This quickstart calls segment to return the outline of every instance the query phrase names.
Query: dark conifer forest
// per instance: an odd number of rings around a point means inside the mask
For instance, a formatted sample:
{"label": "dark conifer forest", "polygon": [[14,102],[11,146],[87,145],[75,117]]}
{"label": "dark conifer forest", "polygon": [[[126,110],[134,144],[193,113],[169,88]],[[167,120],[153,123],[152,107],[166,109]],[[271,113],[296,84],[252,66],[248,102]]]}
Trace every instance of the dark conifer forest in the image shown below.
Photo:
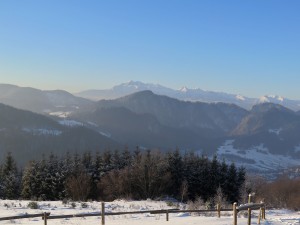
{"label": "dark conifer forest", "polygon": [[126,148],[121,151],[116,150],[93,154],[89,152],[80,155],[67,153],[62,157],[52,154],[38,161],[31,161],[23,168],[19,168],[12,155],[9,152],[0,167],[0,199],[56,200],[70,199],[79,201],[94,200],[111,200],[122,198],[138,200],[143,199],[157,199],[167,197],[175,198],[180,201],[194,200],[199,197],[204,201],[208,201],[214,198],[221,191],[225,199],[229,202],[238,201],[245,179],[245,168],[238,168],[233,164],[228,164],[223,161],[219,161],[216,157],[212,159],[189,152],[182,155],[179,150],[163,153],[159,151],[140,151],[138,147],[132,152]]}

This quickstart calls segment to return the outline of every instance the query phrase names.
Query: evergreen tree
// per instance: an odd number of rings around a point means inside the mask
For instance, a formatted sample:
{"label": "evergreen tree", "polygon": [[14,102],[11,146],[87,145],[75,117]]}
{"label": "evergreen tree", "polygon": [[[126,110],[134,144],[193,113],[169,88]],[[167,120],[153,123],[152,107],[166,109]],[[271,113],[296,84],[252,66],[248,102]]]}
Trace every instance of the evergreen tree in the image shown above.
{"label": "evergreen tree", "polygon": [[51,153],[47,162],[46,161],[45,174],[45,192],[44,192],[46,200],[56,200],[62,195],[61,184],[61,176],[59,162],[57,156],[56,156]]}
{"label": "evergreen tree", "polygon": [[35,179],[36,188],[35,197],[38,200],[47,200],[47,195],[50,190],[50,188],[47,181],[45,179],[47,175],[48,171],[47,169],[47,165],[46,160],[44,155],[43,158],[43,159],[37,163],[37,167]]}
{"label": "evergreen tree", "polygon": [[122,153],[121,156],[121,166],[120,166],[122,169],[126,167],[131,166],[132,162],[132,156],[129,150],[128,151],[128,147],[125,147],[125,148]]}
{"label": "evergreen tree", "polygon": [[243,190],[246,178],[246,172],[244,167],[240,167],[238,170],[237,175],[237,180],[238,196],[240,200],[242,198]]}
{"label": "evergreen tree", "polygon": [[83,154],[82,161],[83,166],[89,175],[91,175],[93,170],[93,162],[91,152],[86,152]]}
{"label": "evergreen tree", "polygon": [[3,197],[7,199],[15,199],[18,197],[19,193],[20,179],[17,169],[16,163],[13,157],[10,152],[9,152],[6,157],[3,165],[1,174],[2,180],[2,187]]}
{"label": "evergreen tree", "polygon": [[103,161],[102,165],[104,167],[100,170],[105,174],[113,169],[112,156],[111,152],[109,151],[105,151],[102,156],[102,163]]}
{"label": "evergreen tree", "polygon": [[183,172],[184,168],[183,167],[183,162],[182,158],[178,149],[175,149],[177,150],[173,152],[169,152],[167,156],[168,164],[168,171],[170,174],[170,187],[169,194],[175,197],[179,197],[181,193],[180,192],[182,186],[184,181],[183,176],[184,175]]}
{"label": "evergreen tree", "polygon": [[223,192],[227,199],[227,196],[225,192],[226,186],[227,175],[228,171],[228,166],[225,161],[224,158],[220,166],[220,173],[218,186],[220,186],[223,191]]}
{"label": "evergreen tree", "polygon": [[2,172],[3,169],[1,168],[4,166],[0,165],[0,199],[3,199],[4,197],[3,181],[3,177]]}
{"label": "evergreen tree", "polygon": [[22,190],[21,195],[23,199],[33,199],[37,192],[39,187],[38,186],[36,183],[37,165],[38,164],[34,161],[31,161],[25,168],[22,178]]}
{"label": "evergreen tree", "polygon": [[76,174],[79,174],[79,172],[82,172],[83,166],[81,159],[78,153],[75,153],[73,156],[73,160],[71,162],[71,173],[76,176]]}
{"label": "evergreen tree", "polygon": [[118,150],[115,150],[111,158],[111,170],[118,170],[122,169],[121,155],[120,154]]}
{"label": "evergreen tree", "polygon": [[223,190],[225,195],[227,196],[227,200],[231,203],[236,202],[239,200],[239,186],[238,182],[237,171],[236,167],[234,163],[233,163],[229,166],[228,170],[227,177],[226,175],[225,187]]}
{"label": "evergreen tree", "polygon": [[214,156],[210,163],[209,175],[209,179],[207,181],[209,187],[210,185],[209,193],[210,191],[209,196],[211,197],[217,194],[217,191],[220,186],[220,164],[218,160],[216,155],[214,155]]}
{"label": "evergreen tree", "polygon": [[103,163],[102,156],[97,152],[92,163],[92,172],[90,176],[91,178],[91,185],[90,194],[89,198],[94,199],[100,198],[98,197],[99,193],[98,188],[97,186],[100,181],[100,180],[103,175],[103,170],[102,172],[103,167]]}

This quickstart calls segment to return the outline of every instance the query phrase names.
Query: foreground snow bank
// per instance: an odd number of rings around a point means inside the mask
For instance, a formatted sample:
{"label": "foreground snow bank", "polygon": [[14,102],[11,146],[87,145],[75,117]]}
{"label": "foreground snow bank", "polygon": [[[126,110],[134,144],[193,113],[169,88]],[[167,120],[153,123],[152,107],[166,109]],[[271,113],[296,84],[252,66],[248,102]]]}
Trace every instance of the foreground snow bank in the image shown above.
{"label": "foreground snow bank", "polygon": [[[142,224],[145,225],[159,225],[163,224],[176,225],[196,225],[200,224],[215,225],[232,225],[233,220],[231,212],[223,212],[221,218],[217,218],[215,214],[203,215],[197,216],[186,213],[170,214],[169,222],[167,222],[165,214],[153,215],[148,213],[144,214],[139,214],[116,216],[106,216],[106,225],[119,225],[123,224],[138,225]],[[101,203],[97,202],[89,202],[85,203],[75,202],[69,202],[64,204],[60,201],[52,201],[38,202],[39,209],[31,209],[27,206],[30,201],[18,201],[0,200],[0,217],[49,212],[53,215],[60,215],[86,213],[91,213],[100,212],[101,208]],[[186,208],[183,204],[174,205],[161,201],[130,201],[118,200],[113,202],[107,202],[105,205],[106,212],[116,212],[135,211],[154,210],[176,208]],[[264,221],[260,224],[270,224],[279,225],[284,224],[295,225],[300,224],[300,213],[286,210],[268,210],[266,216],[268,221]],[[77,225],[81,224],[98,225],[102,222],[100,217],[89,217],[85,218],[79,218],[63,219],[49,220],[47,224],[52,225],[64,224],[68,225],[75,224]],[[26,219],[6,221],[1,221],[0,224],[26,224],[31,225],[38,224],[42,225],[43,223],[42,218],[33,218],[31,219]],[[241,213],[238,219],[238,224],[247,224],[247,220],[245,214]],[[257,224],[257,217],[254,213],[252,224]]]}

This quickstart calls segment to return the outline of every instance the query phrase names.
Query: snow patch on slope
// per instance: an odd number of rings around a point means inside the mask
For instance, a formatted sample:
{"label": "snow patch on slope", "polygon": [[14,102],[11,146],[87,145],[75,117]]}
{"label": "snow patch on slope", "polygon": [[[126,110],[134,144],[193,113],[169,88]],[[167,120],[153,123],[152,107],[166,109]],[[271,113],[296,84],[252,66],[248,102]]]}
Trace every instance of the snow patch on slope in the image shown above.
{"label": "snow patch on slope", "polygon": [[56,116],[60,118],[66,118],[73,112],[67,112],[59,111],[57,112],[50,112],[49,115],[54,116]]}
{"label": "snow patch on slope", "polygon": [[65,119],[58,122],[60,123],[60,124],[64,126],[72,127],[83,126],[83,123],[73,120],[69,120]]}
{"label": "snow patch on slope", "polygon": [[[289,156],[277,155],[270,153],[268,148],[267,148],[262,144],[243,150],[237,149],[233,146],[234,140],[226,140],[223,145],[218,148],[217,152],[218,158],[223,158],[227,161],[231,162],[235,162],[239,166],[243,166],[249,169],[261,171],[269,171],[288,168],[288,167],[300,165],[300,161],[294,159]],[[300,152],[300,145],[299,150]]]}
{"label": "snow patch on slope", "polygon": [[111,138],[112,135],[108,132],[99,131],[100,134],[106,137]]}
{"label": "snow patch on slope", "polygon": [[39,135],[37,136],[45,135],[58,136],[62,134],[62,131],[53,129],[37,128],[22,128],[22,131],[33,134],[34,135]]}
{"label": "snow patch on slope", "polygon": [[95,122],[88,121],[87,123],[92,126],[94,127],[98,127],[98,124],[94,123]]}
{"label": "snow patch on slope", "polygon": [[273,133],[277,135],[279,135],[282,130],[282,128],[277,128],[279,129],[269,129],[268,131],[269,133]]}

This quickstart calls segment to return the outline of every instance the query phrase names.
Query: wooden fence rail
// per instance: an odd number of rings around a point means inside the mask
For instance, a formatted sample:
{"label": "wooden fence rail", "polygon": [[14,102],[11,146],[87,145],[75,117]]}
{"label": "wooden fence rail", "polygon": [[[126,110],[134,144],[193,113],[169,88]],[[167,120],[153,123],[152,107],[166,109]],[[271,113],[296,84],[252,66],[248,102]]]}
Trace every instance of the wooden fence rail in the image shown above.
{"label": "wooden fence rail", "polygon": [[258,220],[259,225],[261,219],[265,219],[265,209],[263,203],[257,204],[252,203],[248,204],[242,205],[238,207],[235,202],[232,209],[223,209],[217,204],[217,209],[201,210],[187,210],[173,209],[153,210],[141,211],[119,212],[105,212],[105,205],[103,202],[101,212],[89,213],[72,214],[66,215],[50,215],[50,213],[33,214],[29,214],[18,216],[4,217],[0,218],[0,221],[19,219],[32,218],[41,217],[44,221],[44,225],[47,225],[47,220],[56,219],[72,218],[81,217],[90,217],[97,216],[97,217],[101,216],[101,225],[105,225],[105,216],[125,215],[134,214],[142,214],[146,213],[155,214],[166,214],[166,221],[169,221],[169,213],[194,213],[217,212],[218,217],[220,217],[222,212],[229,212],[229,211],[233,212],[233,225],[237,225],[237,215],[239,211],[248,210],[248,225],[252,224],[251,223],[251,211],[260,209]]}
{"label": "wooden fence rail", "polygon": [[[44,215],[44,213],[40,213],[42,214],[27,214],[18,216],[2,217],[1,216],[0,221],[12,220],[17,219],[23,219],[30,218],[43,217]],[[51,214],[49,213],[45,213],[49,216]]]}

